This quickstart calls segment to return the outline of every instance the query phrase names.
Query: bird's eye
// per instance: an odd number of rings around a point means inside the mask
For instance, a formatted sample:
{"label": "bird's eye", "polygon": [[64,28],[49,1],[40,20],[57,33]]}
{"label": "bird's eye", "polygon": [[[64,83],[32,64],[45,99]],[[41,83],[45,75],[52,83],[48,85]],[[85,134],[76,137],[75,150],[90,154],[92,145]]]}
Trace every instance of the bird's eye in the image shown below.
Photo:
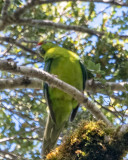
{"label": "bird's eye", "polygon": [[45,53],[45,52],[41,45],[38,45],[36,48],[37,52],[42,55],[46,54]]}
{"label": "bird's eye", "polygon": [[43,54],[44,56],[45,52],[45,51],[41,46],[40,49],[39,49],[41,54]]}

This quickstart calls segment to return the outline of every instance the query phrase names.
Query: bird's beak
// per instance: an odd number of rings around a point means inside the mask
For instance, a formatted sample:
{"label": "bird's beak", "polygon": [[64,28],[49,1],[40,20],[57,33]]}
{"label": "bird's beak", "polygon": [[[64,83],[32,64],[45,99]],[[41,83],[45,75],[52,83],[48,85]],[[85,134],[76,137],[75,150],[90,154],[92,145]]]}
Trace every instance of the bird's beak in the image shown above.
{"label": "bird's beak", "polygon": [[36,48],[37,53],[40,54],[40,51],[41,45],[37,45]]}

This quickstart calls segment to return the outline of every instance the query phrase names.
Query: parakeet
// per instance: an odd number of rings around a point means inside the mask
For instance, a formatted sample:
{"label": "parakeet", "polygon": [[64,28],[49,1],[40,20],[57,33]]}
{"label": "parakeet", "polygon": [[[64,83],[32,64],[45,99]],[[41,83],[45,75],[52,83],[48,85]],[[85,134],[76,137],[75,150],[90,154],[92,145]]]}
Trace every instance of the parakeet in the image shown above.
{"label": "parakeet", "polygon": [[[53,149],[62,130],[65,125],[65,124],[69,119],[69,117],[71,121],[73,120],[77,112],[79,105],[79,103],[71,96],[56,88],[52,88],[46,83],[44,83],[44,92],[47,103],[49,108],[49,112],[47,121],[44,133],[43,144],[43,155],[45,155],[50,152],[51,149]],[[67,83],[77,88],[78,90],[83,91],[85,88],[86,76],[86,72],[85,68],[81,62],[80,61],[79,57],[75,53],[64,48],[60,47],[53,43],[49,42],[39,42],[41,55],[44,57],[45,65],[44,70],[52,74],[57,76],[57,78],[62,80]]]}

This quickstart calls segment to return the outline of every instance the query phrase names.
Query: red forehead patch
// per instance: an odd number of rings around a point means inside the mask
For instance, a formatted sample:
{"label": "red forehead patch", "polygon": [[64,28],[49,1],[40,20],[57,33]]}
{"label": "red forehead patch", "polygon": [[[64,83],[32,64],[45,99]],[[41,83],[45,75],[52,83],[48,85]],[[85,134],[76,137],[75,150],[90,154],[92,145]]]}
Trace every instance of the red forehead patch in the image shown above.
{"label": "red forehead patch", "polygon": [[43,43],[44,42],[40,42],[36,45],[42,45]]}

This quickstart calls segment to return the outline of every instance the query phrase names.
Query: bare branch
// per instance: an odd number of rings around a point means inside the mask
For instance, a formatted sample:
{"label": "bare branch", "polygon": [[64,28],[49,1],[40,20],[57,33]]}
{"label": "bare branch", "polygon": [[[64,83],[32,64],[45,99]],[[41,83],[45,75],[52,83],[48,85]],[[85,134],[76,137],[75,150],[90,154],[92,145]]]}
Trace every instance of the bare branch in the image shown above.
{"label": "bare branch", "polygon": [[[25,77],[17,77],[19,78],[2,79],[0,79],[0,90],[7,89],[17,89],[15,88],[22,89],[28,88],[37,89],[42,89],[43,83],[43,81],[39,79],[35,78]],[[126,91],[125,86],[125,84],[128,84],[128,82],[122,82],[118,83],[110,82],[106,82],[106,84],[102,84],[102,83],[97,81],[93,81],[93,83],[92,84],[92,80],[87,80],[86,85],[86,91],[93,94],[97,93],[106,94],[108,95],[108,91]],[[112,94],[109,96],[111,97],[118,100],[119,102],[123,102],[124,103],[124,99],[119,98],[119,97]],[[125,105],[127,105],[126,103]]]}
{"label": "bare branch", "polygon": [[1,42],[2,41],[5,41],[11,44],[13,44],[19,47],[25,51],[26,51],[32,54],[37,55],[39,54],[34,51],[24,46],[20,43],[18,42],[14,39],[10,37],[0,37]]}
{"label": "bare branch", "polygon": [[8,20],[9,19],[7,15],[6,19],[4,19],[0,18],[0,31],[4,30],[6,26],[11,25],[9,24],[13,24],[13,21],[11,19],[9,23]]}
{"label": "bare branch", "polygon": [[[2,30],[7,26],[11,24],[16,24],[23,25],[27,26],[26,25],[38,27],[47,27],[55,29],[57,29],[70,30],[68,31],[72,30],[77,32],[86,33],[92,35],[98,36],[99,37],[104,35],[106,33],[104,32],[97,31],[94,29],[90,29],[84,26],[70,25],[63,24],[59,23],[55,23],[49,20],[40,20],[27,18],[21,19],[16,19],[13,17],[8,17],[9,21],[8,19],[5,24],[1,19],[0,22],[0,30]],[[120,39],[126,39],[128,36],[128,35],[118,35]],[[17,45],[18,47],[18,44]]]}
{"label": "bare branch", "polygon": [[[18,78],[2,79],[0,79],[0,87],[1,91],[3,89],[14,89],[18,88],[22,89],[26,88],[41,89],[42,87],[42,82],[43,84],[42,80],[37,79],[37,78],[24,77],[20,77]],[[110,82],[106,82],[106,84],[102,84],[101,82],[92,80],[87,80],[86,85],[86,91],[90,93],[103,93],[103,94],[110,89],[112,91],[126,91],[125,84],[128,84],[128,82],[122,82],[118,83]],[[115,98],[114,96],[113,98]]]}
{"label": "bare branch", "polygon": [[45,27],[43,26],[56,29],[59,28],[57,29],[71,30],[80,32],[85,33],[87,33],[91,35],[101,36],[105,34],[103,32],[99,32],[94,30],[92,30],[83,26],[71,25],[67,25],[59,23],[55,23],[51,21],[47,20],[40,20],[25,18],[27,19],[23,18],[25,19],[20,19],[17,21],[16,22],[17,24],[28,25],[34,26],[38,27],[36,26]]}
{"label": "bare branch", "polygon": [[[99,37],[103,36],[106,33],[104,32],[97,31],[94,29],[90,29],[84,26],[70,25],[68,25],[60,23],[55,23],[49,20],[41,20],[33,19],[25,18],[23,19],[19,19],[16,21],[14,22],[17,24],[22,25],[26,25],[42,27],[47,27],[55,29],[57,29],[70,30],[68,31],[72,30],[78,32],[85,33]],[[128,35],[117,35],[120,37],[118,38],[125,39],[128,37]]]}
{"label": "bare branch", "polygon": [[26,160],[24,158],[17,154],[16,154],[9,152],[1,150],[0,149],[0,154],[4,156],[4,158],[9,159],[7,160],[14,159],[21,159]]}
{"label": "bare branch", "polygon": [[42,141],[44,139],[42,138],[38,138],[30,137],[32,136],[26,137],[21,136],[16,139],[25,139],[30,141],[31,140],[35,140]]}
{"label": "bare branch", "polygon": [[112,82],[106,82],[106,84],[102,84],[102,83],[98,81],[94,81],[92,78],[90,81],[89,79],[86,83],[86,90],[93,93],[97,93],[97,92],[101,93],[108,94],[109,90],[112,91],[126,91],[125,85],[128,84],[128,82],[122,82],[118,83]]}
{"label": "bare branch", "polygon": [[1,13],[2,15],[2,17],[0,17],[0,30],[2,30],[7,26],[12,23],[12,19],[13,19],[8,13],[8,8],[11,2],[10,0],[5,0]]}
{"label": "bare branch", "polygon": [[0,70],[22,75],[26,76],[35,77],[40,79],[48,83],[51,87],[55,87],[61,90],[62,90],[70,95],[80,103],[81,103],[86,106],[87,109],[98,119],[100,119],[104,121],[108,126],[112,126],[112,124],[110,122],[100,110],[97,106],[93,103],[78,90],[74,87],[60,80],[54,76],[42,70],[36,68],[32,68],[21,66],[17,66],[17,64],[12,61],[4,60],[0,60]]}
{"label": "bare branch", "polygon": [[[51,28],[55,28],[67,30],[72,30],[80,32],[87,33],[91,35],[101,36],[104,35],[104,32],[101,32],[87,28],[83,26],[67,25],[63,24],[55,23],[51,21],[42,20],[24,19],[20,19],[20,16],[27,10],[38,5],[49,3],[63,2],[63,1],[67,2],[72,1],[72,2],[76,2],[79,0],[50,0],[44,1],[46,0],[41,0],[37,1],[31,0],[25,5],[21,8],[18,8],[13,15],[9,15],[6,17],[6,21],[2,19],[0,19],[0,30],[2,30],[7,26],[11,24],[20,24],[36,26],[46,26]],[[123,6],[128,6],[128,4],[125,4],[117,0],[116,1],[110,0],[93,0],[93,2],[100,2],[113,4],[117,4]],[[126,39],[128,36],[128,35],[120,35],[118,36],[122,39]],[[79,1],[85,2],[89,2],[89,0],[81,0]]]}
{"label": "bare branch", "polygon": [[0,79],[0,87],[1,91],[3,89],[14,89],[18,88],[22,89],[27,88],[42,89],[42,82],[43,84],[42,80],[37,79],[33,78],[23,77],[18,77],[20,78],[5,79]]}
{"label": "bare branch", "polygon": [[29,136],[30,137],[25,137],[19,136],[21,137],[14,136],[12,137],[7,137],[0,139],[0,143],[10,141],[16,139],[14,140],[18,139],[22,139],[33,140],[37,140],[42,141],[44,139],[40,138],[36,138]]}
{"label": "bare branch", "polygon": [[121,39],[125,39],[128,38],[128,35],[118,35]]}
{"label": "bare branch", "polygon": [[19,8],[15,11],[14,16],[16,19],[20,17],[23,13],[25,13],[26,10],[30,9],[35,6],[41,3],[39,2],[41,1],[30,0],[32,1],[30,1],[27,3],[21,8]]}
{"label": "bare branch", "polygon": [[2,13],[2,18],[5,19],[6,18],[8,14],[7,11],[10,4],[10,0],[5,0],[2,10],[1,15]]}
{"label": "bare branch", "polygon": [[[14,14],[14,17],[19,17],[24,13],[25,13],[26,10],[31,9],[31,8],[37,6],[35,5],[39,5],[51,3],[54,3],[61,2],[59,3],[64,2],[70,2],[68,1],[73,2],[78,2],[76,1],[86,2],[90,2],[90,0],[40,0],[36,1],[32,0],[29,2],[21,8],[17,9]],[[128,6],[128,4],[126,3],[121,2],[123,1],[115,0],[117,1],[109,0],[91,0],[94,2],[100,3],[98,2],[104,3],[108,3],[112,5],[127,6]]]}
{"label": "bare branch", "polygon": [[[90,2],[90,0],[40,0],[36,1],[32,0],[29,2],[21,8],[19,8],[15,11],[14,16],[14,17],[18,18],[24,13],[25,13],[26,10],[31,9],[31,8],[37,6],[35,5],[39,5],[51,3],[54,3],[61,2],[59,3],[64,2],[70,2],[68,1],[73,2],[78,2],[76,1],[86,2]],[[92,0],[93,2],[110,3],[112,5],[127,6],[128,6],[128,4],[126,3],[124,3],[118,0],[115,1],[111,0]]]}
{"label": "bare branch", "polygon": [[6,151],[0,150],[0,153],[4,155],[5,157],[9,159],[13,159],[20,158],[20,157],[14,154],[10,153]]}
{"label": "bare branch", "polygon": [[18,42],[22,42],[26,43],[37,44],[39,42],[37,41],[31,41],[26,39],[22,37],[22,38],[19,39]]}
{"label": "bare branch", "polygon": [[[103,3],[108,3],[112,5],[126,6],[128,6],[128,3],[123,3],[122,1],[118,0],[112,1],[114,0],[92,0],[92,2],[100,3],[98,2]],[[52,3],[65,1],[69,2],[70,1],[75,2],[79,1],[84,2],[90,2],[90,0],[49,0],[45,1],[46,4],[47,3]],[[40,0],[40,3],[41,5],[41,1],[42,1],[42,4],[44,4],[44,2],[43,0],[41,0]]]}
{"label": "bare branch", "polygon": [[0,139],[0,143],[8,141],[13,140],[17,137],[15,136],[11,137],[8,137]]}
{"label": "bare branch", "polygon": [[118,135],[119,137],[125,133],[128,132],[128,124],[124,124],[126,125],[122,125],[118,133]]}

